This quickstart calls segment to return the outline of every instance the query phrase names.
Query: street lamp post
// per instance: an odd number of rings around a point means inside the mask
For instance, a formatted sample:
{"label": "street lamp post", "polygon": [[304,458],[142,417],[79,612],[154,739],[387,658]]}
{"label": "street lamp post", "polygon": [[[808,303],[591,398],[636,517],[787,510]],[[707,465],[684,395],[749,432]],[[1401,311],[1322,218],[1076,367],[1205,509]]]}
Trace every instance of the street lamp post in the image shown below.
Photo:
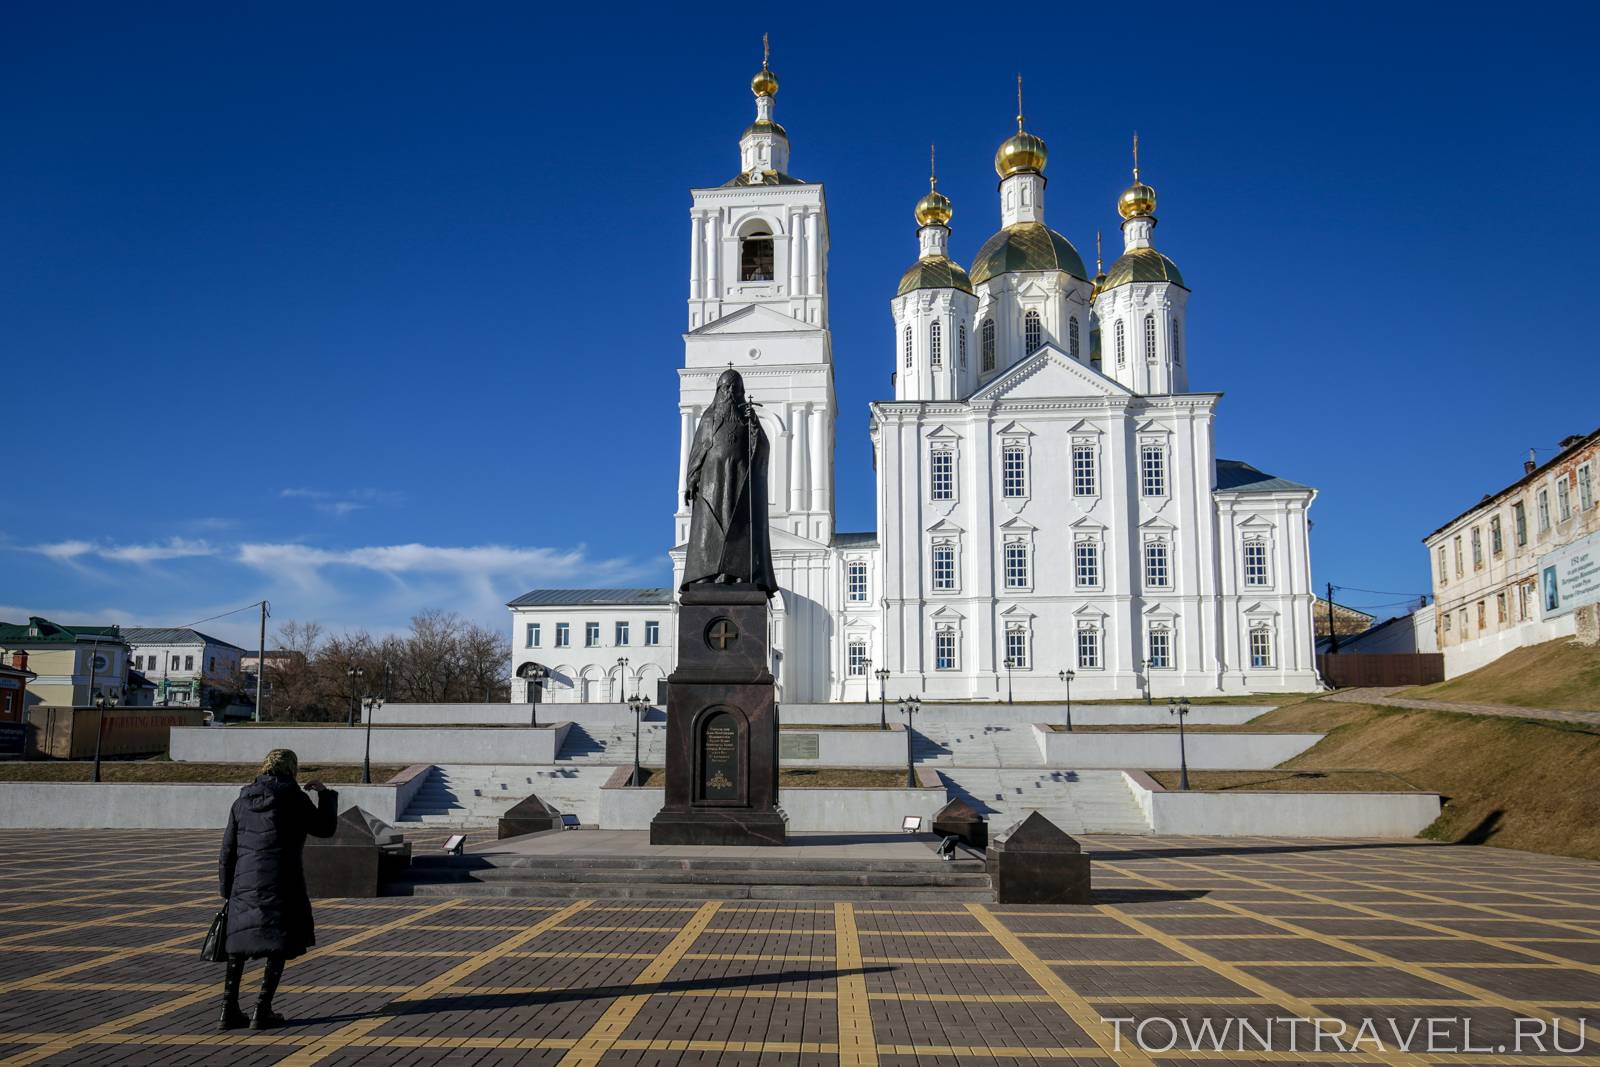
{"label": "street lamp post", "polygon": [[1140,660],[1141,668],[1141,682],[1148,707],[1152,702],[1151,698],[1150,679],[1149,671],[1150,669],[1150,662],[1148,657]]}
{"label": "street lamp post", "polygon": [[873,672],[875,677],[880,681],[880,730],[887,730],[886,711],[886,682],[892,671],[886,668],[880,668]]}
{"label": "street lamp post", "polygon": [[1184,733],[1184,719],[1190,711],[1190,703],[1187,697],[1181,698],[1169,698],[1169,714],[1175,715],[1178,719],[1180,748],[1180,778],[1179,789],[1186,791],[1190,789],[1187,771],[1185,734]]}
{"label": "street lamp post", "polygon": [[628,703],[635,716],[635,752],[632,776],[628,784],[634,787],[642,786],[642,776],[640,750],[640,740],[642,716],[649,705],[641,694],[636,693],[628,698]]}
{"label": "street lamp post", "polygon": [[95,700],[97,711],[97,726],[92,780],[95,784],[101,782],[101,742],[104,730],[104,718],[105,710],[109,707],[114,709],[117,705],[117,698],[100,695]]}
{"label": "street lamp post", "polygon": [[1004,661],[1004,665],[1006,669],[1007,673],[1008,695],[1007,700],[1008,705],[1013,703],[1012,676],[1012,671],[1014,664],[1013,657],[1007,656]]}
{"label": "street lamp post", "polygon": [[364,699],[365,750],[363,764],[363,784],[371,784],[370,750],[372,722],[375,713],[383,704],[383,698],[376,696]]}
{"label": "street lamp post", "polygon": [[352,666],[347,668],[347,674],[350,698],[349,705],[348,724],[351,728],[355,725],[355,713],[361,698],[358,692],[359,680],[364,677],[364,669]]}
{"label": "street lamp post", "polygon": [[540,664],[535,664],[527,671],[527,677],[532,687],[532,692],[529,699],[531,716],[531,726],[537,728],[537,708],[544,686],[545,681],[549,674],[549,669]]}
{"label": "street lamp post", "polygon": [[904,697],[899,702],[902,712],[906,715],[907,725],[906,729],[907,737],[907,788],[917,788],[917,782],[914,768],[913,753],[913,717],[920,709],[920,699],[915,697]]}
{"label": "street lamp post", "polygon": [[618,684],[617,691],[618,695],[626,692],[627,686],[627,673],[630,660],[626,657],[619,657],[617,663],[619,670]]}
{"label": "street lamp post", "polygon": [[1071,732],[1073,728],[1072,719],[1072,704],[1070,687],[1076,673],[1070,669],[1059,671],[1058,676],[1066,688],[1066,731]]}

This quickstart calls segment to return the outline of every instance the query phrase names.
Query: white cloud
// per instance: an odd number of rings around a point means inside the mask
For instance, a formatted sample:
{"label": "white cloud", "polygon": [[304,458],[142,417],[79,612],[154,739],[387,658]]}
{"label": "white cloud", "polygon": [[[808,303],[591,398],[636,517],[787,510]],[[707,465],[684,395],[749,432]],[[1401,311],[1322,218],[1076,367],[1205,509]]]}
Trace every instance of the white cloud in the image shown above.
{"label": "white cloud", "polygon": [[353,512],[379,505],[398,505],[406,499],[403,493],[373,488],[360,488],[341,492],[301,487],[280,489],[280,497],[288,499],[301,499],[309,501],[316,510],[343,518]]}
{"label": "white cloud", "polygon": [[566,550],[504,546],[430,546],[416,543],[331,550],[295,543],[246,543],[239,547],[239,562],[259,569],[298,572],[314,572],[337,567],[355,568],[392,576],[428,574],[449,574],[465,577],[497,575],[516,576],[531,581],[558,579],[619,577],[637,570],[632,563],[622,560],[589,560],[582,546]]}
{"label": "white cloud", "polygon": [[142,564],[176,559],[215,556],[218,550],[207,541],[173,537],[162,543],[117,545],[76,540],[69,540],[32,546],[28,550],[62,563],[73,563],[85,557],[94,557],[109,561]]}

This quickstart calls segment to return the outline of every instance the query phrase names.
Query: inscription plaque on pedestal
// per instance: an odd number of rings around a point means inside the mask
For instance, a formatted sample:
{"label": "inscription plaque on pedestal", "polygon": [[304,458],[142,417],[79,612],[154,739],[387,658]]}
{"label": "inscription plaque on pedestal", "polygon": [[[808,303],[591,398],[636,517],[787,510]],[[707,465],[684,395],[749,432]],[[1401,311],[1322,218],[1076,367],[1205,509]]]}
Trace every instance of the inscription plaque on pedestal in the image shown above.
{"label": "inscription plaque on pedestal", "polygon": [[741,798],[741,774],[738,725],[733,715],[726,711],[715,711],[702,720],[700,730],[701,735],[699,779],[701,799],[711,802],[739,802]]}

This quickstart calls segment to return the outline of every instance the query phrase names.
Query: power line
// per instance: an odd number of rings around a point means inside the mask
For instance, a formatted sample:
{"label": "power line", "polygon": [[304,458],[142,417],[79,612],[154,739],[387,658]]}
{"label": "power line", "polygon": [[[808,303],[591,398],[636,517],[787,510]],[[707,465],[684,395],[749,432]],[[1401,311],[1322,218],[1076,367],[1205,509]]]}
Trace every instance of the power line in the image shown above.
{"label": "power line", "polygon": [[1366,593],[1376,595],[1383,595],[1413,598],[1432,595],[1428,592],[1399,591],[1387,590],[1376,590],[1354,587],[1334,585],[1335,589],[1343,591]]}
{"label": "power line", "polygon": [[242,607],[190,623],[178,628],[187,628],[218,619],[247,610],[251,610],[259,608],[264,601],[258,601]]}

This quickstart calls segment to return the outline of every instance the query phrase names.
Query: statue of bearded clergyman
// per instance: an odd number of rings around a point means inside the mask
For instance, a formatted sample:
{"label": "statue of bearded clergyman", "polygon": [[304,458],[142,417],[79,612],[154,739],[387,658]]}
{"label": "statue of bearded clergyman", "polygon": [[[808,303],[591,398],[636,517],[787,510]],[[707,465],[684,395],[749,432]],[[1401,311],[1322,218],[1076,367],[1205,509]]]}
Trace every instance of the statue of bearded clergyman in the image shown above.
{"label": "statue of bearded clergyman", "polygon": [[769,445],[752,403],[746,399],[742,377],[731,367],[720,376],[712,403],[701,418],[688,459],[685,502],[693,508],[682,588],[704,584],[753,587],[771,595],[778,590],[771,562],[768,523],[767,473]]}

